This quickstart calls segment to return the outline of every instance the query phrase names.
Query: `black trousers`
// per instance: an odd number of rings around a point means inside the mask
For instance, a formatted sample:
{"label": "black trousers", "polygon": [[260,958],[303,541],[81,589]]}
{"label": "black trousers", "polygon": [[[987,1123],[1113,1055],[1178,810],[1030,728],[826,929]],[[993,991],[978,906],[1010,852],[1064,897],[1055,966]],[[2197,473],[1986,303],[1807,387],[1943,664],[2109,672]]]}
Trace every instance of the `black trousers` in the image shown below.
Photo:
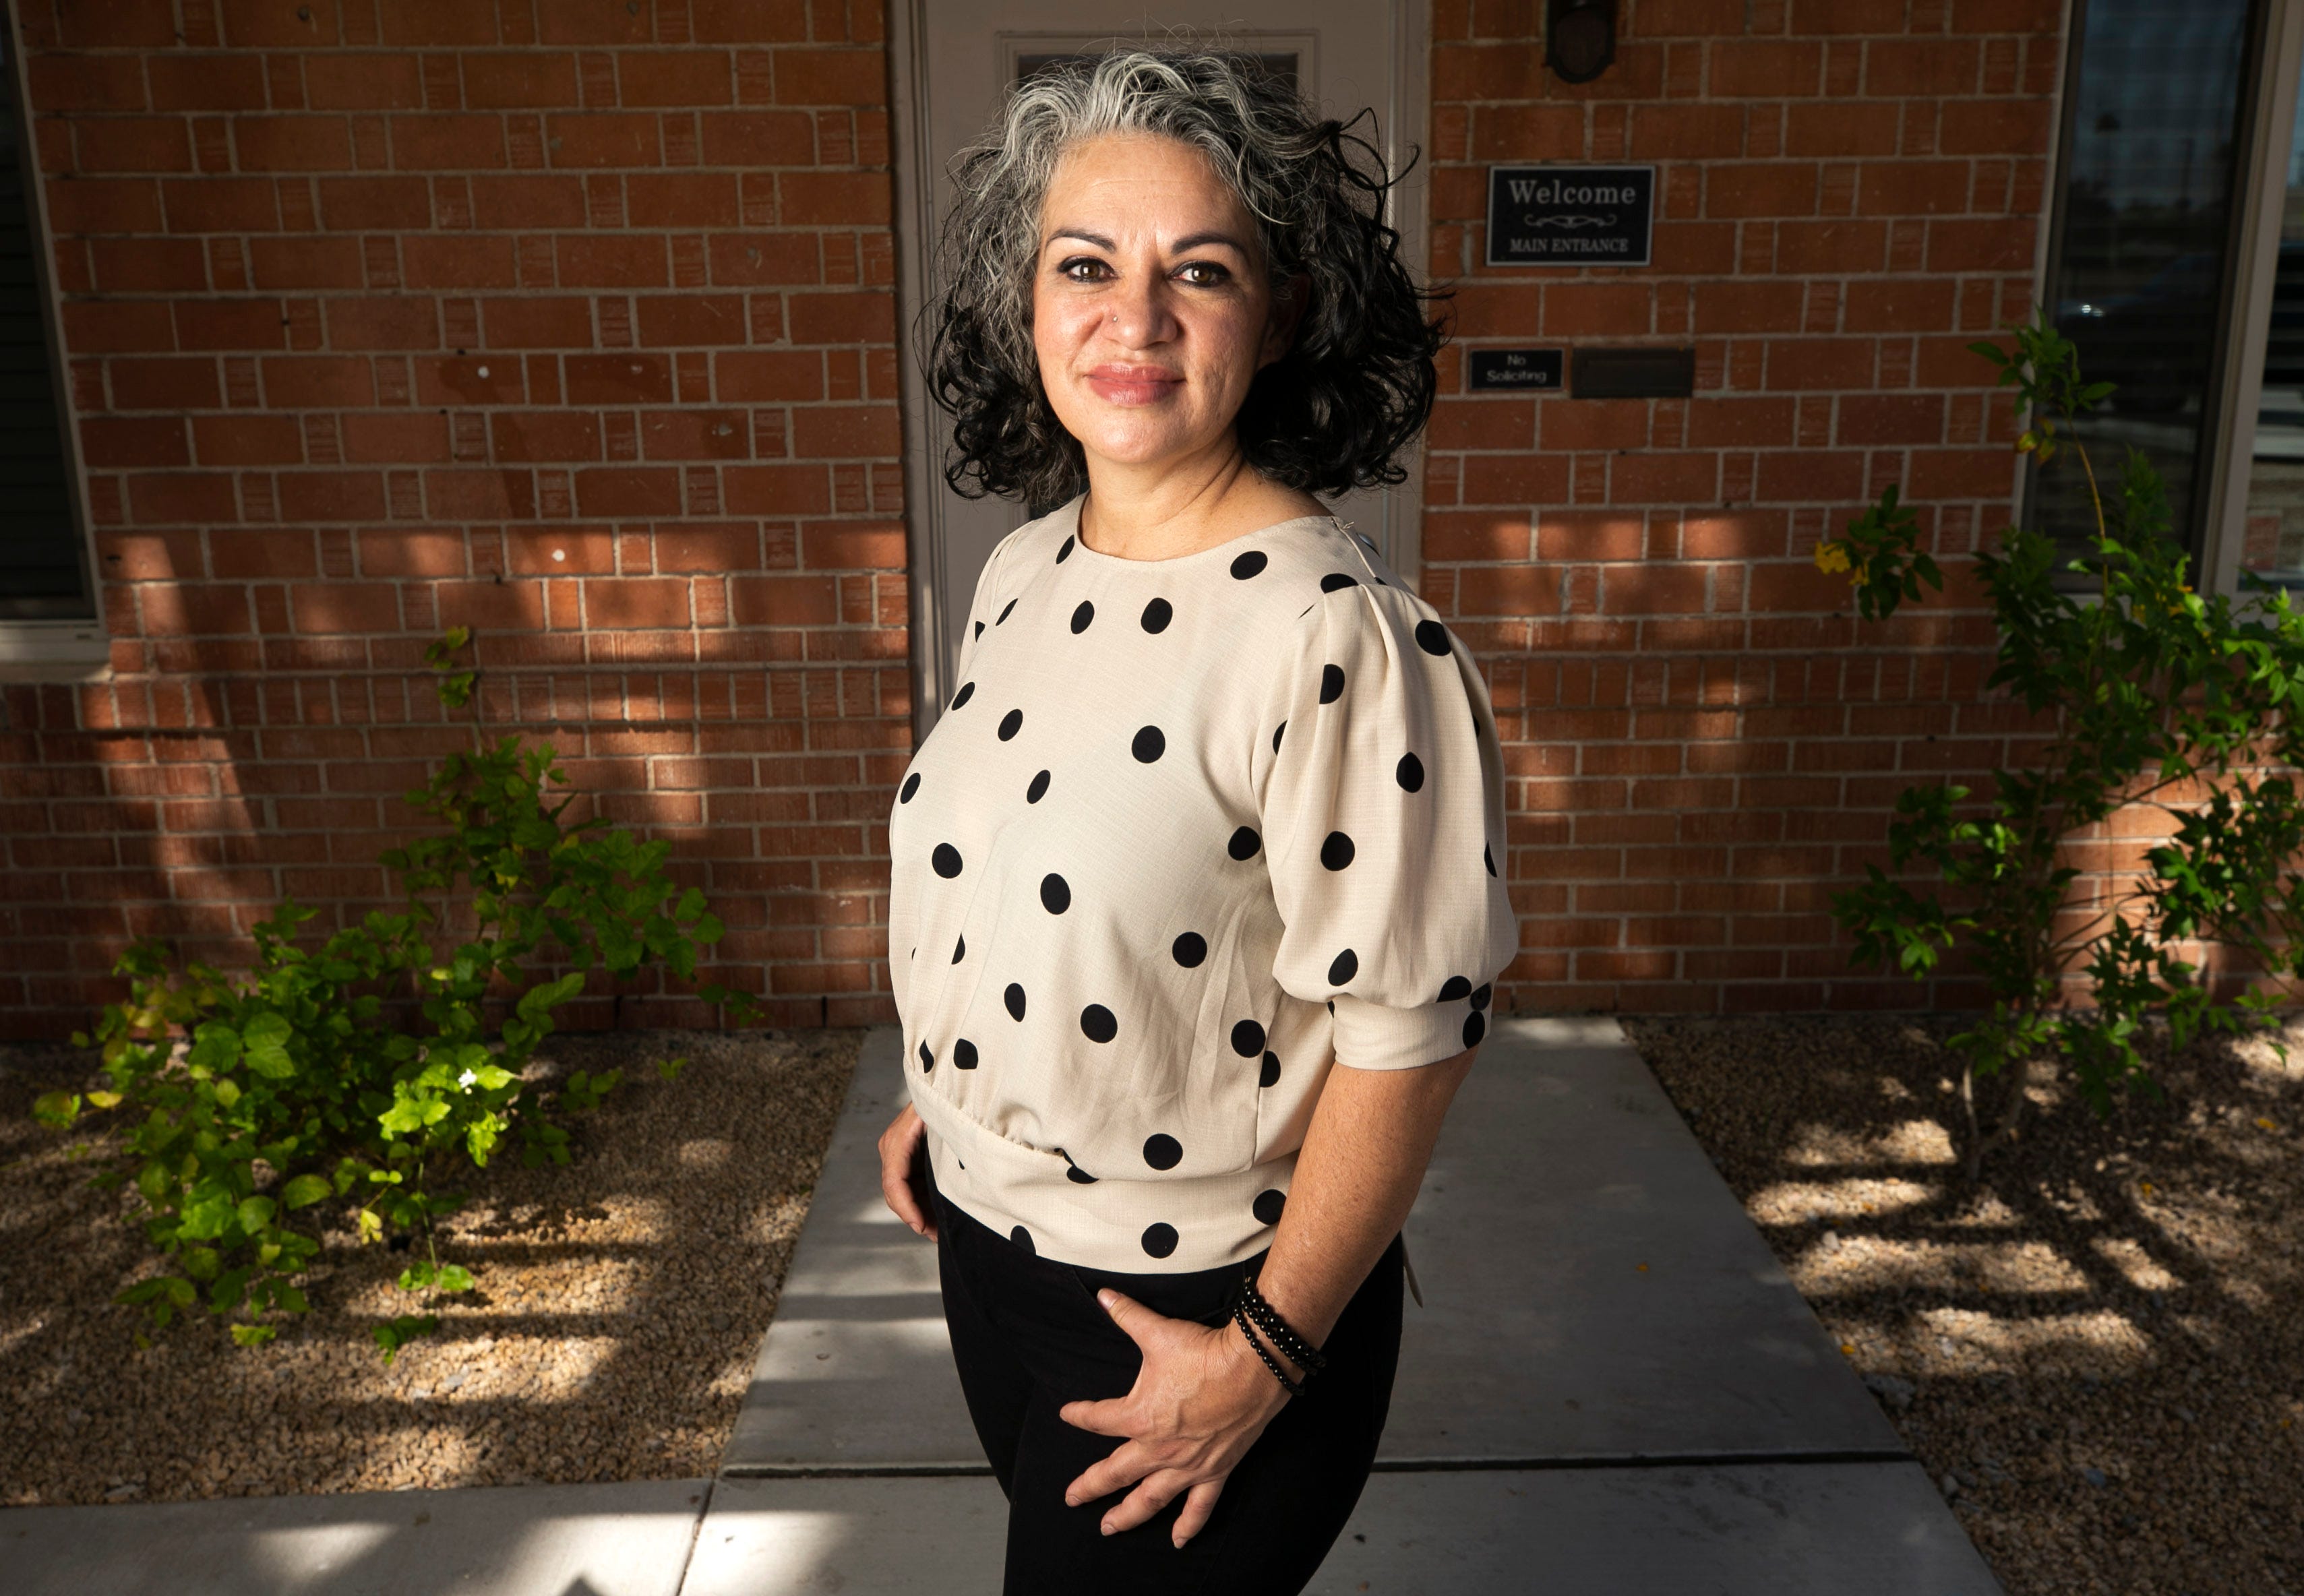
{"label": "black trousers", "polygon": [[1182,1550],[1171,1543],[1182,1495],[1145,1524],[1106,1538],[1099,1524],[1127,1490],[1071,1508],[1063,1499],[1070,1482],[1123,1442],[1063,1423],[1057,1410],[1068,1401],[1125,1397],[1140,1368],[1141,1352],[1096,1302],[1096,1290],[1108,1286],[1167,1316],[1223,1326],[1232,1287],[1263,1259],[1204,1271],[1158,1275],[1104,1271],[1038,1258],[937,1195],[941,1289],[957,1368],[975,1427],[1010,1505],[1004,1596],[1292,1596],[1309,1583],[1348,1520],[1368,1477],[1388,1412],[1402,1326],[1402,1247],[1397,1236],[1351,1299],[1323,1348],[1330,1366],[1283,1406],[1231,1475],[1207,1525]]}

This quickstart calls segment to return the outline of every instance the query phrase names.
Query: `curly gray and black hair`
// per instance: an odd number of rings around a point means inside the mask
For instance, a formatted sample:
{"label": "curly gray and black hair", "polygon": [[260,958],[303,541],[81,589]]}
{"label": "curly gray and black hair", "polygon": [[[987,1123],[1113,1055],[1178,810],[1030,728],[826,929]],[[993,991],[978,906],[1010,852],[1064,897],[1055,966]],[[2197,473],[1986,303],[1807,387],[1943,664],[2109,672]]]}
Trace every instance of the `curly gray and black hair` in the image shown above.
{"label": "curly gray and black hair", "polygon": [[1289,352],[1257,375],[1234,423],[1246,460],[1267,478],[1306,491],[1333,493],[1405,480],[1397,456],[1427,422],[1436,385],[1433,357],[1445,337],[1439,321],[1426,321],[1425,303],[1446,295],[1418,288],[1398,255],[1399,233],[1383,220],[1385,191],[1396,182],[1373,146],[1319,111],[1252,59],[1208,49],[1130,48],[1097,58],[1056,61],[1012,89],[993,131],[954,159],[957,202],[940,239],[940,295],[926,308],[934,334],[923,358],[930,394],[954,417],[953,444],[943,475],[963,496],[1004,495],[1040,507],[1062,503],[1087,486],[1083,452],[1051,409],[1039,376],[1031,331],[1031,288],[1040,246],[1041,207],[1060,155],[1073,143],[1106,133],[1139,132],[1170,137],[1204,152],[1254,217],[1275,298],[1300,274],[1311,285]]}

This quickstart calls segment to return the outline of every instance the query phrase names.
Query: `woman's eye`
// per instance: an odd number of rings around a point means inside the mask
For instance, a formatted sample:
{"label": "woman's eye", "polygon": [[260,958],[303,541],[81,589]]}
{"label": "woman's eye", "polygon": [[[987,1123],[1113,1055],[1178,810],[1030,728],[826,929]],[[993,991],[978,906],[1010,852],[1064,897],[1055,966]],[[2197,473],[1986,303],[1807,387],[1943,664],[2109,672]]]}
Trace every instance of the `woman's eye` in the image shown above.
{"label": "woman's eye", "polygon": [[1224,267],[1211,262],[1192,262],[1180,268],[1180,274],[1202,274],[1187,279],[1198,286],[1215,286],[1225,281],[1230,274]]}
{"label": "woman's eye", "polygon": [[1088,258],[1075,258],[1062,264],[1058,269],[1061,274],[1076,282],[1088,282],[1098,280],[1097,274],[1105,269],[1104,263]]}

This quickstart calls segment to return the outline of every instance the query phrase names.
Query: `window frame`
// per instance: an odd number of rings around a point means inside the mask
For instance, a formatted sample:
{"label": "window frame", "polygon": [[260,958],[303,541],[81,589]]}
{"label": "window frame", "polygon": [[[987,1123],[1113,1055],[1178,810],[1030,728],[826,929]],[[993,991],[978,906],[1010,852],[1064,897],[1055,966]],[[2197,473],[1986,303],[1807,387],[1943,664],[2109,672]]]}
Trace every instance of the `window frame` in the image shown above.
{"label": "window frame", "polygon": [[[2224,323],[2223,384],[2217,394],[2219,448],[2205,474],[2209,491],[2200,562],[2204,589],[2239,597],[2248,498],[2253,470],[2257,417],[2267,348],[2289,160],[2298,112],[2300,72],[2304,72],[2304,8],[2273,3],[2257,37],[2256,70],[2249,83],[2246,144],[2229,312]],[[2304,586],[2304,578],[2295,578],[2285,586]]]}
{"label": "window frame", "polygon": [[0,681],[92,679],[109,675],[111,642],[106,625],[84,467],[80,459],[65,371],[64,342],[53,270],[55,244],[33,135],[27,52],[14,7],[9,7],[7,45],[21,182],[23,186],[35,291],[47,352],[47,367],[58,422],[58,444],[64,470],[67,500],[89,610],[85,616],[36,618],[0,616]]}
{"label": "window frame", "polygon": [[[2248,270],[2264,220],[2257,211],[2265,175],[2261,156],[2271,102],[2282,90],[2274,69],[2276,38],[2296,28],[2286,0],[2249,0],[2232,163],[2232,213],[2227,223],[2223,271],[2213,323],[2219,334],[2211,354],[2196,440],[2195,490],[2189,525],[2173,528],[2185,552],[2196,587],[2236,593],[2239,532],[2226,536],[2236,433],[2244,423],[2240,508],[2244,511],[2247,461],[2254,443],[2254,408],[2241,404],[2237,394],[2257,391],[2247,383],[2246,371],[2262,372],[2261,338],[2254,346],[2234,342],[2250,308],[2257,281]],[[2061,68],[2048,165],[2048,198],[2034,281],[2033,303],[2051,309],[2067,234],[2070,165],[2077,134],[2079,72],[2086,48],[2089,0],[2066,0]],[[2017,525],[2037,528],[2039,467],[2028,456],[2018,466]],[[2059,571],[2057,584],[2071,590],[2092,590],[2094,584],[2080,573]],[[2261,281],[2265,314],[2269,317],[2269,274]],[[2277,239],[2279,200],[2272,207],[2274,241]],[[2293,72],[2285,89],[2293,104]],[[2284,145],[2278,163],[2284,172]]]}

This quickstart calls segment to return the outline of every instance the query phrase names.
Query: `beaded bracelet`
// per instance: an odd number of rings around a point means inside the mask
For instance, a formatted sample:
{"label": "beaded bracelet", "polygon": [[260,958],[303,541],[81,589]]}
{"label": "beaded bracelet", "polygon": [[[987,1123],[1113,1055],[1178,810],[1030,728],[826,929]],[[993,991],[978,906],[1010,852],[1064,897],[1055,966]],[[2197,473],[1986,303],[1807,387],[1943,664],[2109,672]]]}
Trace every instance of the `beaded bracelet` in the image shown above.
{"label": "beaded bracelet", "polygon": [[1291,1379],[1258,1337],[1251,1326],[1244,1306],[1235,1305],[1232,1318],[1257,1354],[1288,1393],[1292,1395],[1300,1394],[1302,1389],[1300,1382]]}
{"label": "beaded bracelet", "polygon": [[1241,1287],[1241,1306],[1271,1338],[1276,1347],[1308,1375],[1326,1369],[1327,1360],[1323,1354],[1309,1346],[1277,1313],[1258,1289],[1252,1279],[1244,1279]]}

